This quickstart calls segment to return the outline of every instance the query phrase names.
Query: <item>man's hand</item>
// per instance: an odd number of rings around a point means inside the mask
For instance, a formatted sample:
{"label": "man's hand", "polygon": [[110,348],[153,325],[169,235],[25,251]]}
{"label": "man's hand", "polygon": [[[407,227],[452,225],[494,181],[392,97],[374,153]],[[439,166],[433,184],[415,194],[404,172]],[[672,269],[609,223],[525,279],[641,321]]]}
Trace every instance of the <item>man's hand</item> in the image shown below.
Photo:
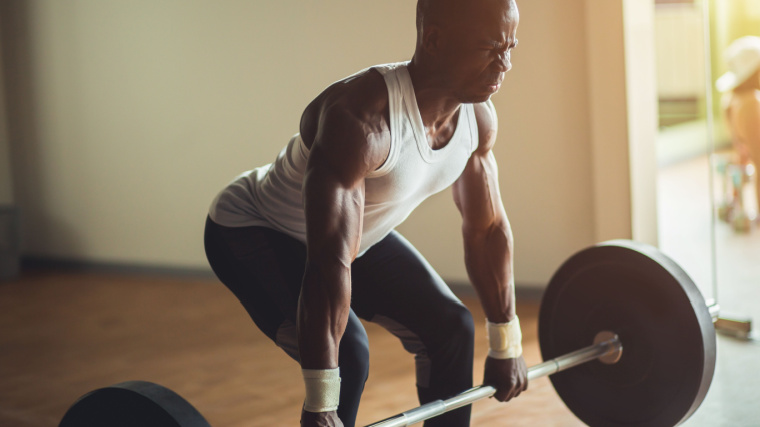
{"label": "man's hand", "polygon": [[509,359],[496,359],[488,356],[485,363],[484,384],[494,387],[496,390],[494,397],[501,402],[505,402],[519,395],[522,391],[526,390],[528,385],[526,364],[523,357]]}
{"label": "man's hand", "polygon": [[301,427],[343,427],[343,424],[337,415],[336,411],[324,412],[309,412],[302,409],[301,422]]}

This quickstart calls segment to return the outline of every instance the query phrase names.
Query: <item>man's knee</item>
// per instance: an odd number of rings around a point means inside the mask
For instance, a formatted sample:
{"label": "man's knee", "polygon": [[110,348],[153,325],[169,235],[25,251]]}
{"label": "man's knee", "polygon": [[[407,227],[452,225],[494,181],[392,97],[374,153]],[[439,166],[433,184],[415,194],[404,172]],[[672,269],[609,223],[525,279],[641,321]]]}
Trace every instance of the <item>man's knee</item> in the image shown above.
{"label": "man's knee", "polygon": [[450,340],[454,340],[461,344],[470,343],[474,342],[474,321],[471,313],[463,304],[452,304],[450,309],[446,313],[446,317],[442,321],[442,332],[449,337]]}

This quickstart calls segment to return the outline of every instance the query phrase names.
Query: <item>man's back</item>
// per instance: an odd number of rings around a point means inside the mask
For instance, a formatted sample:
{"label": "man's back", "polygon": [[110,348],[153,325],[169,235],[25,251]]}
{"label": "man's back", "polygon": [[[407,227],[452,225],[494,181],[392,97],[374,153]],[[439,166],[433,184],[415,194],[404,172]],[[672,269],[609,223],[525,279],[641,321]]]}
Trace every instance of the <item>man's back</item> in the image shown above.
{"label": "man's back", "polygon": [[[464,104],[459,112],[455,129],[446,144],[436,150],[430,147],[415,98],[414,88],[405,62],[376,66],[333,84],[310,104],[303,116],[302,128],[307,134],[296,134],[274,162],[243,174],[222,191],[212,204],[210,215],[213,220],[222,225],[234,227],[245,226],[265,226],[285,233],[302,242],[306,242],[306,220],[303,205],[303,184],[315,138],[325,138],[319,131],[325,124],[324,116],[330,116],[329,109],[353,107],[352,103],[370,98],[370,108],[357,107],[363,117],[359,119],[368,128],[387,129],[375,135],[371,134],[364,140],[346,140],[345,144],[367,145],[374,144],[384,153],[382,163],[365,177],[362,235],[360,249],[361,253],[380,240],[403,221],[426,198],[450,186],[461,174],[478,143],[478,130],[474,105]],[[324,154],[335,161],[357,161],[345,159],[345,151],[333,149]],[[382,94],[375,87],[377,77],[382,85]]]}

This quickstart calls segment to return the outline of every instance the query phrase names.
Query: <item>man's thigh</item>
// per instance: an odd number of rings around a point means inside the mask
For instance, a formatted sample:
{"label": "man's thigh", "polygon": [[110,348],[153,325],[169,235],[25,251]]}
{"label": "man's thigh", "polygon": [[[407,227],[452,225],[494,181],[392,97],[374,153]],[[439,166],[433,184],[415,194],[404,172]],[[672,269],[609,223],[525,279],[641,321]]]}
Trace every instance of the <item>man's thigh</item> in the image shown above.
{"label": "man's thigh", "polygon": [[459,323],[462,317],[469,317],[468,310],[416,249],[397,232],[392,232],[389,236],[371,248],[366,254],[355,261],[352,267],[352,308],[363,319],[378,323],[401,338],[408,350],[416,353],[416,346],[426,344],[418,341],[428,341],[427,345],[446,339],[447,322]]}
{"label": "man's thigh", "polygon": [[415,317],[429,313],[434,314],[439,306],[452,304],[461,305],[461,301],[456,297],[443,280],[418,251],[402,236],[397,232],[393,231],[384,239],[370,249],[352,264],[352,306],[362,318],[369,319],[375,315],[393,316],[399,318],[410,314]]}
{"label": "man's thigh", "polygon": [[259,328],[272,339],[276,340],[280,328],[287,324],[295,325],[300,285],[305,263],[305,248],[303,244],[283,234],[267,228],[255,227],[227,228],[217,225],[209,221],[206,232],[206,246],[207,256],[212,267],[219,279],[235,294]]}

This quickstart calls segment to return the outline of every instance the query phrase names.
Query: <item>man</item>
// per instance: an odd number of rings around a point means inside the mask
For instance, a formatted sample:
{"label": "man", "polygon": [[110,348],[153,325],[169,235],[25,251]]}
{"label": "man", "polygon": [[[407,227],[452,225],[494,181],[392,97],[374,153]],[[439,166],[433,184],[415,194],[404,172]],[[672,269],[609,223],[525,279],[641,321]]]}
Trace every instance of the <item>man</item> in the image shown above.
{"label": "man", "polygon": [[[417,45],[411,62],[372,67],[331,85],[306,107],[297,133],[274,163],[243,174],[218,195],[210,210],[205,237],[208,260],[219,278],[241,301],[258,327],[301,365],[307,392],[300,422],[305,426],[353,426],[368,370],[368,340],[359,318],[378,323],[400,338],[405,348],[415,354],[418,395],[421,403],[450,397],[472,386],[473,326],[472,316],[418,252],[394,230],[423,199],[452,185],[455,202],[462,215],[466,268],[487,315],[491,350],[485,366],[484,382],[497,387],[496,399],[506,402],[528,387],[514,302],[512,235],[499,193],[495,158],[491,151],[496,139],[497,119],[490,97],[498,90],[510,65],[510,50],[515,47],[518,12],[514,0],[419,0],[417,7]],[[469,426],[469,406],[426,421],[426,426]]]}

